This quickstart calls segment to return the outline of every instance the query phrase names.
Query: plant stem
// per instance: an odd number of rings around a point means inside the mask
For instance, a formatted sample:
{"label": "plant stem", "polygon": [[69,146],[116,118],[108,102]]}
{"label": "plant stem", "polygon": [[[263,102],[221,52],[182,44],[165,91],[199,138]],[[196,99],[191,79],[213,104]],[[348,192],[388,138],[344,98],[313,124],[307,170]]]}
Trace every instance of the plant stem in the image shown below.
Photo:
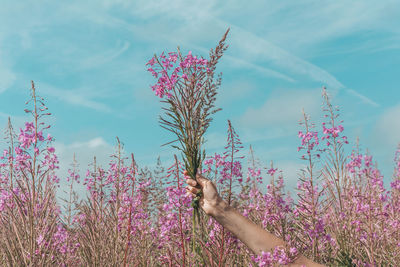
{"label": "plant stem", "polygon": [[127,232],[127,240],[125,248],[124,262],[124,266],[126,267],[127,265],[127,261],[128,247],[130,242],[130,238],[131,234],[130,235],[131,230],[132,216],[132,203],[134,194],[135,184],[135,176],[136,172],[134,156],[132,152],[131,156],[132,162],[131,168],[132,170],[132,182],[131,195],[131,199],[129,211],[128,225]]}

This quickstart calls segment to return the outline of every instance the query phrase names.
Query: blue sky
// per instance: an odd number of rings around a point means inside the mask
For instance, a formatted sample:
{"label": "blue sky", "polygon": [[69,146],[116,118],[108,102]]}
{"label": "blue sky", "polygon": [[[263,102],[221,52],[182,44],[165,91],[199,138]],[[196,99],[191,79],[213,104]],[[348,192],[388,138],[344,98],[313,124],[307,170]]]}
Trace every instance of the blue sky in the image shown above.
{"label": "blue sky", "polygon": [[400,94],[399,90],[400,34],[400,2],[363,0],[357,1],[195,1],[188,0],[128,1],[117,0],[77,1],[3,1],[0,14],[0,125],[5,127],[8,115],[12,117],[14,124],[19,128],[27,118],[23,111],[25,102],[29,96],[30,80],[34,80],[40,95],[45,98],[52,115],[49,121],[53,126],[50,131],[56,138],[56,149],[61,160],[61,174],[68,166],[75,152],[83,170],[95,154],[104,164],[112,152],[116,135],[122,140],[128,153],[134,152],[140,166],[154,164],[158,155],[165,162],[171,162],[173,150],[160,146],[173,138],[157,125],[161,105],[149,87],[154,81],[144,65],[154,53],[175,50],[178,44],[183,51],[206,56],[229,26],[231,30],[228,40],[230,46],[218,67],[224,74],[217,105],[224,110],[218,113],[206,136],[208,153],[222,151],[226,138],[227,119],[231,120],[245,147],[242,154],[247,154],[249,144],[253,145],[257,156],[265,166],[273,159],[277,167],[284,170],[289,184],[293,184],[301,163],[296,149],[298,144],[297,131],[302,108],[316,121],[321,121],[321,88],[326,85],[335,104],[340,106],[346,134],[352,144],[359,137],[362,148],[370,151],[390,181],[393,157],[400,138]]}

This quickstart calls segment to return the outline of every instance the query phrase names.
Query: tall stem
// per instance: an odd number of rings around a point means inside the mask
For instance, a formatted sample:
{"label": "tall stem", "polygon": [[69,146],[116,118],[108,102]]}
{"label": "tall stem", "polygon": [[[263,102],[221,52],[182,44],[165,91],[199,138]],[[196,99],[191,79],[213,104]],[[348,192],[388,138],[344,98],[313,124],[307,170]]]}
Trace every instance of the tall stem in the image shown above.
{"label": "tall stem", "polygon": [[29,217],[30,225],[30,232],[31,236],[30,245],[30,252],[31,262],[35,251],[36,239],[34,225],[34,220],[35,216],[34,212],[36,204],[36,186],[35,182],[36,172],[36,160],[37,154],[36,156],[37,141],[38,133],[37,129],[38,123],[38,118],[36,94],[34,83],[35,82],[31,81],[32,89],[32,95],[34,106],[34,119],[35,133],[33,159],[31,168],[32,186],[32,197],[31,202],[30,219]]}
{"label": "tall stem", "polygon": [[135,186],[135,180],[136,170],[134,157],[133,153],[131,154],[132,166],[131,164],[132,178],[131,197],[129,205],[130,205],[129,210],[128,226],[127,231],[127,240],[125,248],[124,262],[124,266],[126,267],[127,265],[127,259],[128,249],[130,242],[131,233],[132,215],[132,206],[134,194]]}
{"label": "tall stem", "polygon": [[[184,267],[186,262],[185,257],[185,247],[183,231],[182,226],[181,204],[181,200],[179,197],[179,206],[178,210],[179,222],[180,231],[181,239],[182,259],[182,266]],[[178,189],[179,194],[181,191],[180,179],[179,172],[179,165],[178,160],[176,155],[174,155],[176,167],[176,173]]]}
{"label": "tall stem", "polygon": [[[229,139],[231,140],[231,144],[230,149],[231,149],[230,154],[231,159],[230,164],[230,173],[229,184],[228,199],[228,203],[229,207],[231,203],[232,187],[233,169],[234,154],[235,150],[234,144],[235,146],[234,140],[234,136],[232,126],[230,120],[228,120],[228,126],[229,136],[228,141]],[[220,252],[219,267],[221,266],[223,259],[224,253],[225,233],[225,229],[226,228],[222,227],[221,238],[221,247]]]}
{"label": "tall stem", "polygon": [[[115,215],[114,221],[115,225],[114,234],[114,241],[113,239],[114,244],[114,248],[113,259],[117,258],[116,260],[118,261],[117,252],[117,245],[119,236],[118,225],[118,213],[120,206],[120,179],[121,159],[121,144],[119,139],[117,136],[118,148],[118,159],[117,157],[118,162],[117,173],[116,182],[115,187],[116,185],[116,204],[114,212],[114,217]],[[112,262],[115,263],[114,261]]]}

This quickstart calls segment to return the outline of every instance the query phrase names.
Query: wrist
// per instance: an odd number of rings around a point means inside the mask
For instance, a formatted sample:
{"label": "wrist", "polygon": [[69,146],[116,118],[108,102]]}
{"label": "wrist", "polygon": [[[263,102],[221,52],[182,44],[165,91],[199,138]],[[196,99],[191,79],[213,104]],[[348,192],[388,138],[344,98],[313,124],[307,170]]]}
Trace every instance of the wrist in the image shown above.
{"label": "wrist", "polygon": [[219,198],[213,206],[214,206],[210,214],[210,215],[216,219],[219,217],[223,216],[229,206],[222,198]]}

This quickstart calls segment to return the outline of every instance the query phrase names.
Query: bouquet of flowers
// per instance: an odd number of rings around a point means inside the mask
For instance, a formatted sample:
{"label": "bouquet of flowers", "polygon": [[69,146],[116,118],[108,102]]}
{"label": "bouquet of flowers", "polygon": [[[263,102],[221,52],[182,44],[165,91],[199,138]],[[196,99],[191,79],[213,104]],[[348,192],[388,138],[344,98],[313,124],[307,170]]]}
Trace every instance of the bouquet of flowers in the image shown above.
{"label": "bouquet of flowers", "polygon": [[[162,53],[160,56],[155,55],[147,62],[148,69],[157,81],[151,88],[166,106],[162,108],[165,112],[160,118],[160,126],[175,134],[176,139],[164,145],[172,144],[173,147],[181,151],[184,164],[191,178],[196,179],[196,174],[201,168],[202,162],[205,156],[205,151],[201,148],[204,141],[203,137],[212,120],[212,115],[221,110],[215,107],[216,95],[221,83],[221,74],[215,75],[216,66],[218,62],[227,48],[225,41],[229,31],[229,28],[223,36],[216,48],[210,50],[209,59],[192,55],[191,51],[185,56],[183,56],[178,46],[177,52]],[[194,218],[199,216],[199,200],[201,196],[201,191],[196,198],[192,202]]]}

